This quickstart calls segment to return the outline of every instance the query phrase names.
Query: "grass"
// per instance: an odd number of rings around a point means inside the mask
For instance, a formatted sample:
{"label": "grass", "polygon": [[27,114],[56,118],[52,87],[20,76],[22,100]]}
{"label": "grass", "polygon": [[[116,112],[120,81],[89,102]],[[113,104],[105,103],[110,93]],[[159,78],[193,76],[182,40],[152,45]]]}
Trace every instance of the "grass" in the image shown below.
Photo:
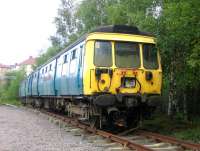
{"label": "grass", "polygon": [[9,104],[17,106],[20,106],[21,104],[22,103],[18,100],[12,99],[0,99],[0,105],[5,104]]}
{"label": "grass", "polygon": [[178,132],[176,132],[172,135],[175,136],[177,138],[184,140],[188,140],[192,142],[200,143],[200,127],[198,127],[196,128],[186,129],[186,130]]}
{"label": "grass", "polygon": [[200,118],[195,119],[195,122],[188,121],[178,118],[176,118],[172,119],[165,115],[154,115],[153,119],[151,120],[147,120],[143,122],[143,129],[154,132],[158,132],[158,133],[166,135],[173,136],[179,139],[185,140],[193,142],[200,143]]}

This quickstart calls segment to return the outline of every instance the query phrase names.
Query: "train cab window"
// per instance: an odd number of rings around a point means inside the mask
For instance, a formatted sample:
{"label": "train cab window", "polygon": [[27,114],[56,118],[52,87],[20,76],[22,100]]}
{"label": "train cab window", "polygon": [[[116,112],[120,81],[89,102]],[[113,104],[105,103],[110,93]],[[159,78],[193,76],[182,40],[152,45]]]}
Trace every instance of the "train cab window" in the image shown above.
{"label": "train cab window", "polygon": [[145,68],[148,69],[157,69],[158,67],[157,51],[157,49],[155,45],[156,44],[143,44],[143,63]]}
{"label": "train cab window", "polygon": [[110,41],[97,41],[95,42],[94,57],[94,64],[97,66],[109,67],[112,66],[112,46]]}
{"label": "train cab window", "polygon": [[68,55],[66,53],[63,58],[64,58],[64,63],[67,63],[68,59]]}
{"label": "train cab window", "polygon": [[116,65],[117,67],[126,68],[136,68],[140,67],[140,56],[139,45],[138,43],[130,42],[115,42],[115,51]]}

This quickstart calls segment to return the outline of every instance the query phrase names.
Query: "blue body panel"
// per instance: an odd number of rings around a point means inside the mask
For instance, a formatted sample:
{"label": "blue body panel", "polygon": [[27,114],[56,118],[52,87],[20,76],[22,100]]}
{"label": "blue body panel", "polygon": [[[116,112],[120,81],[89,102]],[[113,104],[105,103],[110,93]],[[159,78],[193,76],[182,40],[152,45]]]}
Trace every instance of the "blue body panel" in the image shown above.
{"label": "blue body panel", "polygon": [[26,95],[26,80],[23,80],[20,85],[19,94],[20,97],[25,97]]}
{"label": "blue body panel", "polygon": [[27,77],[26,81],[26,85],[25,90],[26,96],[31,96],[32,94],[32,74],[31,74]]}
{"label": "blue body panel", "polygon": [[57,68],[55,80],[55,87],[57,91],[57,95],[65,96],[74,95],[82,95],[83,93],[83,81],[82,83],[83,77],[83,58],[82,56],[84,51],[83,47],[83,43],[82,43],[80,44],[79,44],[70,50],[67,51],[60,55],[57,59]]}
{"label": "blue body panel", "polygon": [[31,75],[33,75],[32,78],[32,96],[38,96],[38,83],[39,71],[37,70]]}
{"label": "blue body panel", "polygon": [[40,96],[51,96],[55,95],[55,88],[54,79],[56,68],[56,59],[52,61],[41,68],[40,68],[39,72],[38,85],[38,91]]}
{"label": "blue body panel", "polygon": [[[81,41],[83,42],[78,43],[69,49],[67,49],[55,57],[53,58],[47,63],[38,68],[37,70],[30,75],[29,75],[25,81],[25,95],[23,92],[23,95],[30,96],[64,96],[83,95],[83,73],[84,51],[84,47],[85,41]],[[20,88],[23,89],[23,86]],[[22,96],[21,92],[20,93]]]}

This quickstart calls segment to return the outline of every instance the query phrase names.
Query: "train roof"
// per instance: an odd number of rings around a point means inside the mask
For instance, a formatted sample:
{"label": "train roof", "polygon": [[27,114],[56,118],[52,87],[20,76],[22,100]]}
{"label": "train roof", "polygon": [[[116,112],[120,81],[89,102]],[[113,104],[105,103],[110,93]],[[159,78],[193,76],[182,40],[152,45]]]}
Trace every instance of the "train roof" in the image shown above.
{"label": "train roof", "polygon": [[122,25],[110,25],[106,26],[102,26],[91,31],[91,33],[94,32],[99,32],[112,33],[116,33],[129,34],[140,35],[149,36],[153,36],[152,34],[145,32],[139,30],[138,27],[134,26]]}
{"label": "train roof", "polygon": [[[86,39],[89,34],[97,32],[108,33],[113,33],[130,34],[146,36],[153,36],[152,34],[145,32],[139,30],[138,27],[134,26],[122,25],[109,25],[107,26],[102,26],[92,30],[88,33],[83,35],[84,36],[82,36],[77,40],[68,46],[53,57],[51,58],[43,64],[38,67],[37,67],[36,71],[37,70],[41,68],[55,59],[61,55],[68,50],[69,50],[78,44],[82,42]],[[34,70],[33,72],[35,72]]]}

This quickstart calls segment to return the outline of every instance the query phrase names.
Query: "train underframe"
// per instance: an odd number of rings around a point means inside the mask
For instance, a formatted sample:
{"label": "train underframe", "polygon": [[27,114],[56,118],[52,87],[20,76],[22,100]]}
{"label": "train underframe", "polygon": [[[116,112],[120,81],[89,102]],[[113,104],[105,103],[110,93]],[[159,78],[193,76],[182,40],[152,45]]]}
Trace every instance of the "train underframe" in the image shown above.
{"label": "train underframe", "polygon": [[[157,105],[157,96],[153,95],[127,94],[120,94],[116,95],[106,94],[96,94],[92,96],[72,96],[68,97],[64,96],[60,97],[46,96],[33,96],[25,98],[22,98],[22,103],[26,104],[30,104],[35,107],[61,112],[70,117],[76,118],[81,121],[85,123],[90,124],[90,126],[105,129],[126,128],[130,128],[137,127],[140,121],[147,118],[151,115],[155,109]],[[153,96],[154,99],[149,99]]]}

